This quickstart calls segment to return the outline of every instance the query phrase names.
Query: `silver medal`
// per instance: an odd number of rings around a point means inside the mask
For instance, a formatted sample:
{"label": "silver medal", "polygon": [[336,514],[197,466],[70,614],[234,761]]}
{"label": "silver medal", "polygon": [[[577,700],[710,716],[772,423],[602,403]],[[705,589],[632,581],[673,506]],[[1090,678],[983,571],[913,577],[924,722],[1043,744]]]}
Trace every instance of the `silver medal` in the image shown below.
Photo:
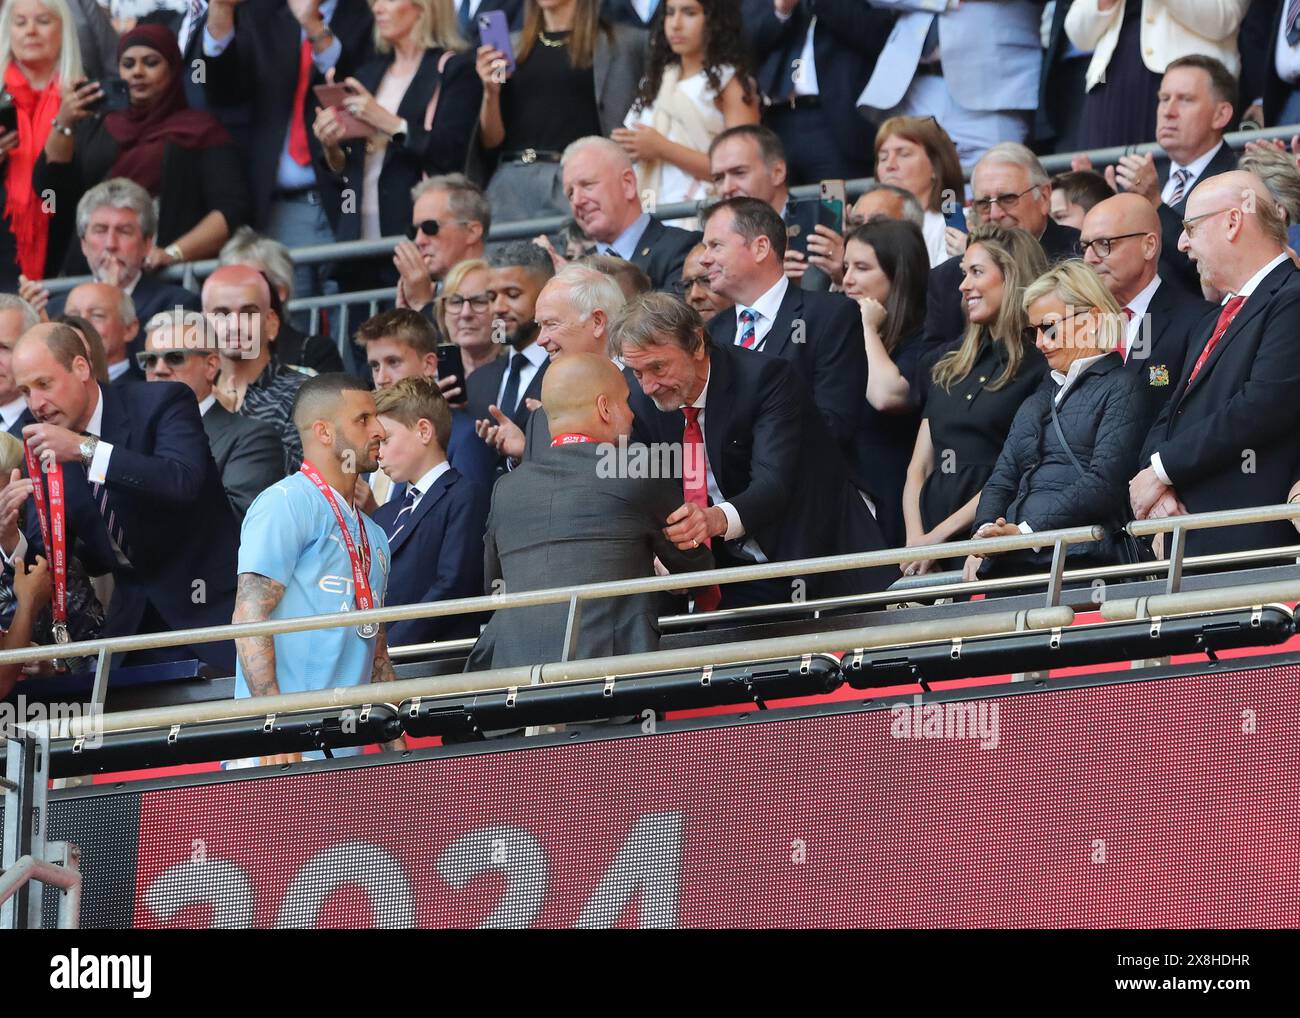
{"label": "silver medal", "polygon": [[356,628],[358,635],[364,639],[370,639],[377,636],[380,628],[380,624],[375,622],[359,624]]}
{"label": "silver medal", "polygon": [[70,642],[70,634],[66,623],[56,622],[52,626],[52,634],[56,643],[62,644],[66,644]]}

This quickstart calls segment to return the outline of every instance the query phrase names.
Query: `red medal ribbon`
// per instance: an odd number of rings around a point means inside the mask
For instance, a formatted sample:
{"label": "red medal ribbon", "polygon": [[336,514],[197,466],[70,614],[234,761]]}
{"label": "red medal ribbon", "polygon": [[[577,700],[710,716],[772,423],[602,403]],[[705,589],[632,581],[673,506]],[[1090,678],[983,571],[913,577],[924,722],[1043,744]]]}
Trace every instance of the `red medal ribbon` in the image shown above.
{"label": "red medal ribbon", "polygon": [[356,605],[358,610],[365,610],[375,607],[374,601],[368,577],[371,559],[369,540],[361,513],[357,510],[360,544],[359,553],[331,488],[309,461],[303,460],[300,471],[311,480],[322,494],[332,509],[341,529],[344,544],[349,556],[353,576]]}
{"label": "red medal ribbon", "polygon": [[[28,474],[33,483],[33,495],[43,542],[52,565],[53,577],[53,591],[52,610],[54,624],[66,626],[67,605],[66,516],[62,465],[55,460],[47,473],[41,473],[31,447],[24,442],[23,447]],[[46,487],[48,487],[48,512],[46,497]]]}
{"label": "red medal ribbon", "polygon": [[595,443],[595,439],[587,435],[579,433],[562,433],[554,438],[551,443],[552,447],[564,445],[591,443]]}

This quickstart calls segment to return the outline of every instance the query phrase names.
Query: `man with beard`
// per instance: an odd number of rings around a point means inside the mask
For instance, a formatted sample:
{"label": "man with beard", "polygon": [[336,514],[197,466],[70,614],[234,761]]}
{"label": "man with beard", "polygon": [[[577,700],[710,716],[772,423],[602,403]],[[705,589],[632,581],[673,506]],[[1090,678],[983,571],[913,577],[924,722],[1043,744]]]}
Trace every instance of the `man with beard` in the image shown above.
{"label": "man with beard", "polygon": [[530,412],[528,400],[538,401],[547,364],[547,351],[537,343],[536,302],[542,289],[554,274],[553,262],[543,249],[529,242],[517,241],[506,244],[488,256],[490,271],[487,295],[493,306],[493,341],[510,345],[512,354],[477,369],[466,381],[468,409],[477,422],[487,422],[479,428],[492,427],[499,416],[504,416],[521,429],[525,429]]}

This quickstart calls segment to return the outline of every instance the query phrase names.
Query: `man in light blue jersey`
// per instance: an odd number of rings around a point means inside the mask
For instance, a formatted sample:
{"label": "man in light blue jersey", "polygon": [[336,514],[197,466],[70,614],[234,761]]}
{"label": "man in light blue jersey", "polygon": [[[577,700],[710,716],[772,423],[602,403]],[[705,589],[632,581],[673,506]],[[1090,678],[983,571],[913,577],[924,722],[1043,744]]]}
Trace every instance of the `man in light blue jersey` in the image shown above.
{"label": "man in light blue jersey", "polygon": [[[303,469],[266,489],[251,505],[242,527],[234,623],[348,612],[383,605],[390,569],[390,551],[384,530],[353,505],[358,474],[377,468],[376,458],[383,433],[372,395],[361,381],[343,374],[326,374],[307,379],[297,393],[292,417],[304,444]],[[236,697],[261,696],[393,680],[384,627],[345,621],[336,628],[237,640]],[[298,753],[261,758],[263,763],[297,762]]]}

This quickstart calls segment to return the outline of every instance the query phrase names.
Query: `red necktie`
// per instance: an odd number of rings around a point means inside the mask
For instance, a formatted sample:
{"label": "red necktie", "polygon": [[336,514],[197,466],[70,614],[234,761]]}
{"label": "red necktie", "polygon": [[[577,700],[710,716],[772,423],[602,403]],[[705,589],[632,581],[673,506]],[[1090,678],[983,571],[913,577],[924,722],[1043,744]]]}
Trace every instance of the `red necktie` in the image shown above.
{"label": "red necktie", "polygon": [[1134,314],[1131,308],[1127,307],[1121,308],[1125,318],[1125,327],[1119,330],[1116,349],[1126,361],[1127,359],[1127,324],[1132,321]]}
{"label": "red necktie", "polygon": [[1188,380],[1188,386],[1192,383],[1246,300],[1244,296],[1233,296],[1224,305],[1212,334],[1204,349],[1196,360]]}
{"label": "red necktie", "polygon": [[289,142],[289,153],[296,163],[306,167],[311,161],[303,110],[303,106],[312,69],[312,44],[304,39],[301,44],[298,77],[291,112]]}
{"label": "red necktie", "polygon": [[[686,421],[683,436],[683,467],[684,495],[687,502],[705,508],[709,506],[706,459],[702,430],[698,419],[702,408],[696,407],[682,407]],[[697,607],[704,612],[716,610],[721,600],[720,589],[716,584],[693,588],[693,594]],[[706,538],[705,545],[711,547],[711,542]]]}

